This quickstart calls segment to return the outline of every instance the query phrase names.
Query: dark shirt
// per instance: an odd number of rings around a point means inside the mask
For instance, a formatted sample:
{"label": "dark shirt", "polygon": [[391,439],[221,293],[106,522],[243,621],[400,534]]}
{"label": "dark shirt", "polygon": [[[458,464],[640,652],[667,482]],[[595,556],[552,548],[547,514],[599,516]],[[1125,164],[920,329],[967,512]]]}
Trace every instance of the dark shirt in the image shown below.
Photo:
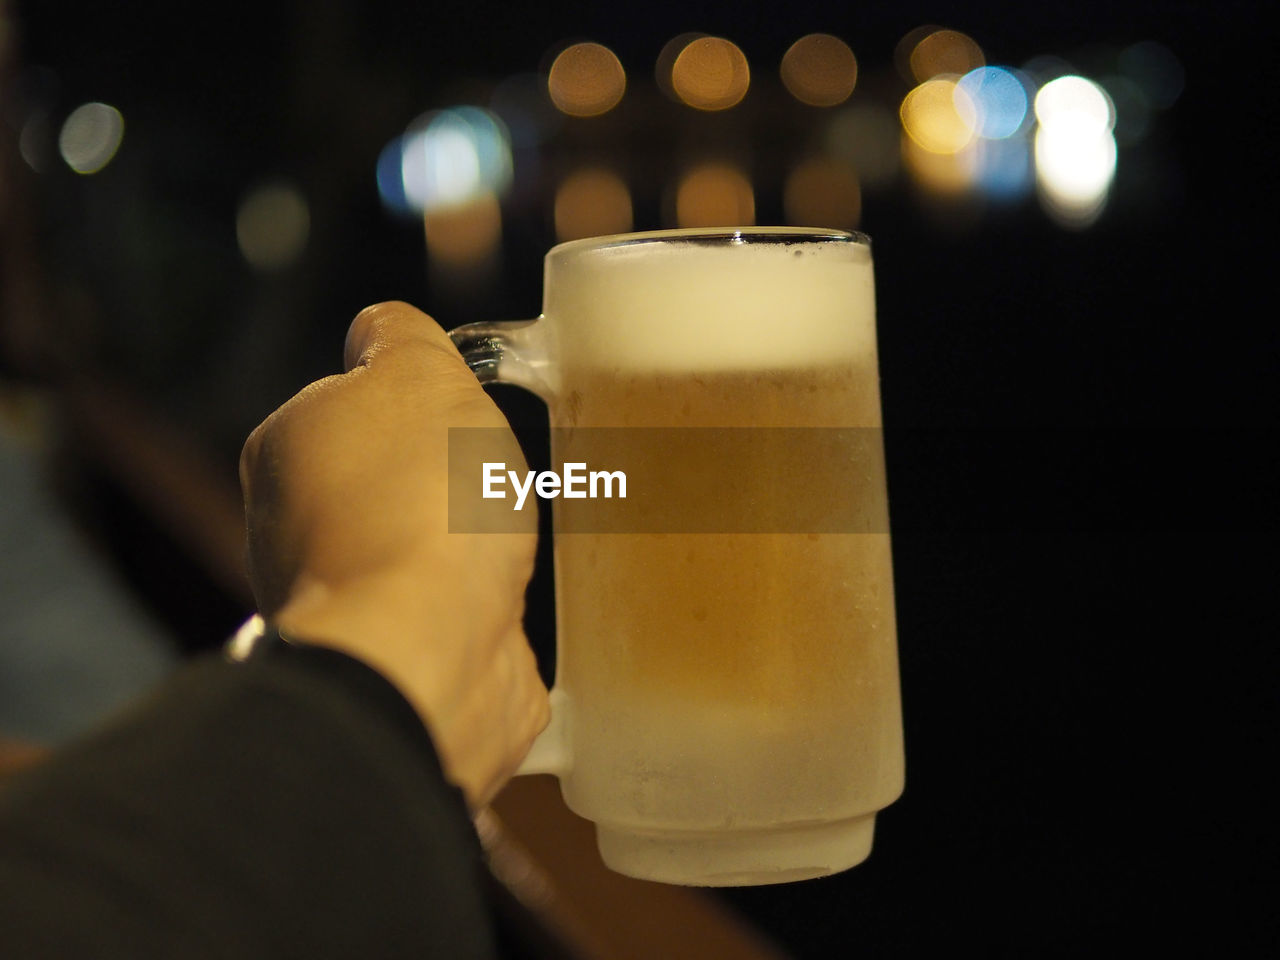
{"label": "dark shirt", "polygon": [[410,706],[385,679],[356,661],[328,650],[299,648],[239,665],[212,658],[188,666],[152,697],[93,737],[63,751],[39,768],[0,784],[0,956],[8,958],[300,958],[491,958],[493,949],[479,844],[460,791],[446,783],[430,740]]}

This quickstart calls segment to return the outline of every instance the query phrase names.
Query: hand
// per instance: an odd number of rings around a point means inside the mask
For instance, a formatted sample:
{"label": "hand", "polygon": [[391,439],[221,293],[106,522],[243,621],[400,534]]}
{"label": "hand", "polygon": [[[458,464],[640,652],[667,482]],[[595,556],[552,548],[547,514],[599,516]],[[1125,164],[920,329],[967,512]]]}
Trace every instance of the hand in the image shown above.
{"label": "hand", "polygon": [[[429,728],[447,776],[463,789],[473,809],[487,803],[514,772],[549,716],[547,695],[522,629],[524,592],[533,569],[537,518],[530,512],[526,532],[506,534],[452,534],[448,532],[448,427],[509,427],[442,329],[429,317],[403,303],[387,303],[368,308],[353,320],[346,341],[345,373],[310,384],[264,421],[247,439],[239,465],[247,513],[250,576],[261,611],[291,640],[332,647],[379,669],[405,696]],[[506,462],[525,463],[513,435]]]}

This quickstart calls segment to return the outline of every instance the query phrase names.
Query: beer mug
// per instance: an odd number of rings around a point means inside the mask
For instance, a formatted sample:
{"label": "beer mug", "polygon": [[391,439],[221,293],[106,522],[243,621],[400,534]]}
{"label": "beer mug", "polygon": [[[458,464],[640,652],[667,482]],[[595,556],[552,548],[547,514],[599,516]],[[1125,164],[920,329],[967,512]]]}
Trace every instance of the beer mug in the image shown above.
{"label": "beer mug", "polygon": [[[901,794],[903,749],[869,241],[863,235],[798,227],[660,231],[574,241],[554,247],[545,258],[544,313],[534,321],[466,325],[450,335],[481,381],[523,385],[549,405],[553,464],[621,456],[629,462],[629,500],[596,500],[597,516],[622,509],[642,492],[668,508],[661,523],[648,524],[643,512],[612,526],[560,522],[577,503],[556,499],[555,581],[558,634],[551,720],[519,772],[556,774],[568,807],[596,824],[599,851],[610,869],[635,877],[687,885],[741,885],[800,880],[845,870],[869,856],[876,813]],[[711,528],[698,524],[705,510],[684,505],[700,471],[719,449],[733,450],[734,478],[717,477],[703,504],[721,517]]]}

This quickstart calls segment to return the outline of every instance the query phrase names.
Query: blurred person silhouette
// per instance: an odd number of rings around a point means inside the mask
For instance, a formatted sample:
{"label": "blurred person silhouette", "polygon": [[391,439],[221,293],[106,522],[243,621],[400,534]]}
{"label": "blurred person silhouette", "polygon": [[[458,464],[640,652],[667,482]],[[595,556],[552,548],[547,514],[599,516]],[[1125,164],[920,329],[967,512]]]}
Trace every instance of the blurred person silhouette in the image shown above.
{"label": "blurred person silhouette", "polygon": [[[359,314],[347,334],[345,372],[312,383],[253,431],[241,456],[252,584],[262,614],[219,656],[191,663],[93,734],[0,786],[0,937],[6,957],[487,957],[495,952],[494,934],[482,889],[481,851],[469,813],[480,810],[510,778],[548,717],[547,695],[522,630],[524,591],[533,569],[536,530],[491,536],[447,533],[447,438],[449,426],[506,428],[506,422],[435,321],[404,304],[381,304]],[[509,431],[509,460],[524,461]]]}
{"label": "blurred person silhouette", "polygon": [[176,666],[178,658],[172,639],[129,594],[100,553],[84,538],[48,486],[49,407],[39,393],[0,381],[0,545],[0,687],[0,742],[49,746],[85,733],[102,718],[159,681]]}

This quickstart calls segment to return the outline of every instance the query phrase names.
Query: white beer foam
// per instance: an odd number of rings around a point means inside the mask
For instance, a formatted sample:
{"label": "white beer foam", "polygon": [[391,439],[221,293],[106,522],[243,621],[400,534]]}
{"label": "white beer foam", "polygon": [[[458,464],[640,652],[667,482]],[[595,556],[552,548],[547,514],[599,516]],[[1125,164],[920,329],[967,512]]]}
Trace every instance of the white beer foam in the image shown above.
{"label": "white beer foam", "polygon": [[870,255],[866,246],[851,241],[802,244],[670,241],[591,248],[571,245],[549,263],[546,315],[556,329],[559,353],[566,365],[599,367],[614,370],[669,371],[772,370],[850,361],[871,362],[875,355],[874,296]]}

